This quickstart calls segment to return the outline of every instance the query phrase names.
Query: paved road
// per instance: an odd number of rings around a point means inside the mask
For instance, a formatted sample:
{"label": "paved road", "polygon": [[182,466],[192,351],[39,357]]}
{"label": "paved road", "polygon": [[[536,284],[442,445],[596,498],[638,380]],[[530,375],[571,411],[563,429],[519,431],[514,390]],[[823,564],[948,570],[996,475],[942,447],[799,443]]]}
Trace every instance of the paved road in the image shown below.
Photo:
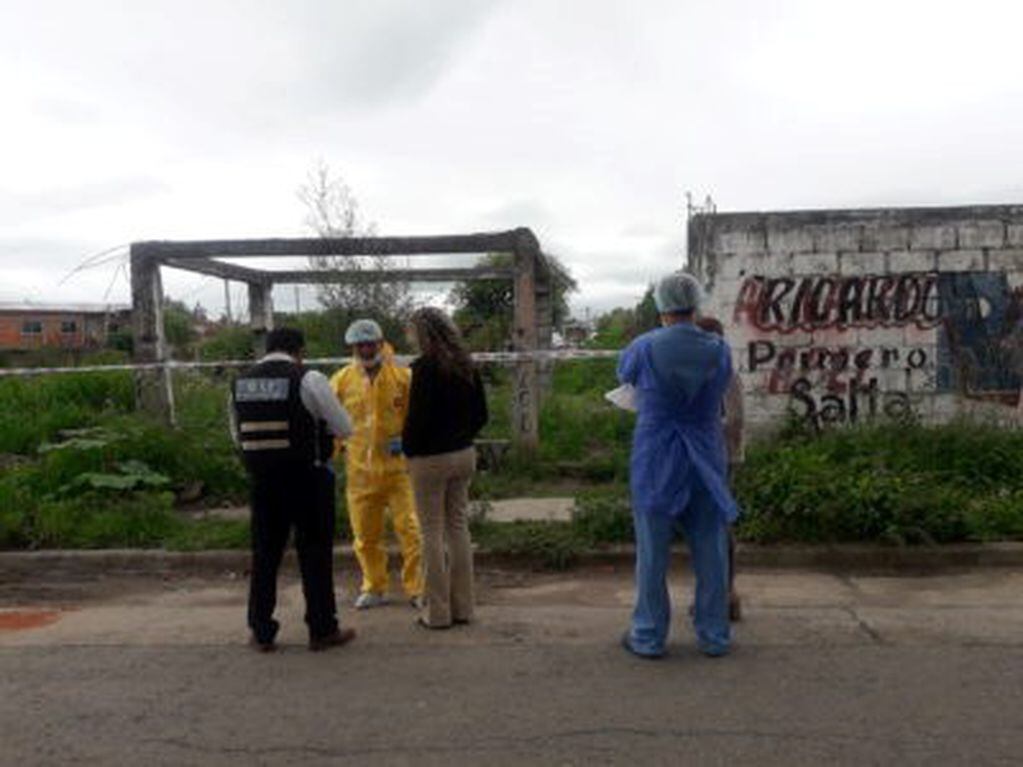
{"label": "paved road", "polygon": [[[465,629],[429,633],[412,625],[412,611],[402,604],[363,614],[344,613],[361,634],[351,647],[315,655],[303,649],[300,590],[289,580],[283,593],[284,651],[267,657],[247,651],[241,626],[245,586],[240,579],[142,579],[0,585],[0,765],[120,764],[558,764],[1019,764],[1023,759],[1023,573],[1001,570],[912,578],[848,578],[808,573],[746,572],[741,581],[748,608],[732,657],[714,661],[697,655],[680,609],[671,655],[661,663],[632,659],[616,643],[628,615],[629,574],[606,569],[551,577],[489,572],[483,579],[479,622]],[[677,605],[687,603],[688,578],[676,576]]]}

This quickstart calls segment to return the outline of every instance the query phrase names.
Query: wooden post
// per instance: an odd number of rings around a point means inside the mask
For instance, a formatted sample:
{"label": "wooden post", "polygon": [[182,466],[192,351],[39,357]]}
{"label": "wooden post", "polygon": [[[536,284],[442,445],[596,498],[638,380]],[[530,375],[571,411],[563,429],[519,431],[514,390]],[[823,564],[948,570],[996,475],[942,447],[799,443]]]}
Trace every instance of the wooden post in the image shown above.
{"label": "wooden post", "polygon": [[269,282],[262,282],[258,283],[248,283],[248,291],[250,326],[253,332],[253,347],[257,358],[265,354],[267,333],[273,329],[273,305],[272,294],[273,284]]}
{"label": "wooden post", "polygon": [[[515,351],[536,351],[539,347],[539,330],[537,320],[537,300],[536,285],[538,262],[541,257],[538,242],[528,229],[517,230],[514,251],[514,314],[513,345]],[[540,391],[537,362],[533,360],[516,362],[513,402],[512,438],[517,446],[528,451],[535,451],[539,445],[539,421]]]}
{"label": "wooden post", "polygon": [[[167,362],[167,350],[164,329],[162,285],[159,260],[144,251],[144,247],[132,245],[130,254],[131,274],[133,344],[134,362],[143,364]],[[173,425],[175,420],[173,390],[170,369],[136,371],[136,407]]]}

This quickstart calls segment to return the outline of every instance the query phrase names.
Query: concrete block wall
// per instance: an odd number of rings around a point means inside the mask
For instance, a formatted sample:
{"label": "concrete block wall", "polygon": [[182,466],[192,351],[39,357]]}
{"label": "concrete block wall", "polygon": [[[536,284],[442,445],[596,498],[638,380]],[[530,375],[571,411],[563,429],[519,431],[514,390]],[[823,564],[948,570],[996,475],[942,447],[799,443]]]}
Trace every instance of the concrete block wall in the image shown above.
{"label": "concrete block wall", "polygon": [[689,267],[704,281],[709,293],[707,311],[724,322],[745,393],[747,418],[751,431],[777,424],[791,413],[821,425],[897,416],[910,411],[926,422],[944,421],[966,413],[981,413],[1015,423],[1023,419],[1023,206],[980,206],[972,207],[805,211],[773,213],[700,214],[691,219],[689,230]]}

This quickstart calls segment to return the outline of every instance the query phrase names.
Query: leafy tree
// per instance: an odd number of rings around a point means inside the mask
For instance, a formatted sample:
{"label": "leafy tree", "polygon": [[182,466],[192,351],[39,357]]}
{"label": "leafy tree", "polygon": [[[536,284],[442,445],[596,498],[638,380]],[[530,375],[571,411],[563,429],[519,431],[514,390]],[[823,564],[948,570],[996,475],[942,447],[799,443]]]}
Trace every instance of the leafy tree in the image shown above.
{"label": "leafy tree", "polygon": [[640,334],[656,328],[659,324],[659,316],[654,299],[654,287],[650,285],[640,302],[633,308],[618,307],[603,315],[597,321],[597,336],[591,344],[598,348],[618,349],[623,347]]}
{"label": "leafy tree", "polygon": [[[328,256],[310,256],[309,261],[313,269],[347,271],[355,274],[354,278],[344,283],[328,283],[317,286],[318,299],[325,308],[344,311],[356,316],[386,316],[405,317],[409,312],[412,305],[409,282],[397,280],[379,281],[372,278],[392,267],[393,260],[386,256],[355,256],[332,255]],[[306,182],[298,189],[298,196],[307,209],[306,224],[321,237],[373,236],[376,231],[375,224],[365,222],[359,209],[358,201],[350,187],[324,163],[320,162],[309,172]]]}
{"label": "leafy tree", "polygon": [[370,310],[357,312],[341,308],[329,308],[322,311],[296,313],[281,313],[275,316],[275,325],[294,327],[303,331],[306,343],[306,356],[311,357],[329,357],[346,356],[350,351],[344,343],[344,334],[350,324],[357,319],[364,318],[375,319],[383,328],[385,339],[400,353],[409,352],[405,337],[405,323],[403,319],[392,314],[385,314]]}
{"label": "leafy tree", "polygon": [[194,326],[194,314],[183,302],[169,299],[165,299],[163,310],[164,320],[164,331],[167,342],[176,352],[181,353],[190,349],[197,336]]}
{"label": "leafy tree", "polygon": [[[510,341],[514,310],[514,291],[512,281],[505,279],[467,281],[456,283],[449,298],[456,308],[454,317],[465,335],[471,348],[478,350],[506,347]],[[565,265],[553,256],[547,254],[546,259],[551,271],[554,327],[559,327],[569,318],[568,294],[577,290],[577,284]],[[513,256],[505,253],[491,253],[482,257],[477,263],[478,267],[509,268],[513,265]]]}

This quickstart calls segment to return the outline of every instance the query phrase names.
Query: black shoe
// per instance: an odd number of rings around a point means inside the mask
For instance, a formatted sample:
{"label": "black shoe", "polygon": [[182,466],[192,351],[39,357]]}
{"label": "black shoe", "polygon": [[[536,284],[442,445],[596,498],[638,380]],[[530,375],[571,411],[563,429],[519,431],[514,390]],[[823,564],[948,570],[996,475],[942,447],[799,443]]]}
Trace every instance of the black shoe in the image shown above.
{"label": "black shoe", "polygon": [[258,640],[255,635],[250,635],[249,645],[256,651],[262,653],[269,653],[277,651],[277,646],[274,640],[262,641]]}
{"label": "black shoe", "polygon": [[309,650],[314,652],[323,651],[335,647],[343,646],[355,638],[356,633],[354,629],[349,628],[347,629],[335,629],[335,631],[322,637],[310,637],[308,647]]}

